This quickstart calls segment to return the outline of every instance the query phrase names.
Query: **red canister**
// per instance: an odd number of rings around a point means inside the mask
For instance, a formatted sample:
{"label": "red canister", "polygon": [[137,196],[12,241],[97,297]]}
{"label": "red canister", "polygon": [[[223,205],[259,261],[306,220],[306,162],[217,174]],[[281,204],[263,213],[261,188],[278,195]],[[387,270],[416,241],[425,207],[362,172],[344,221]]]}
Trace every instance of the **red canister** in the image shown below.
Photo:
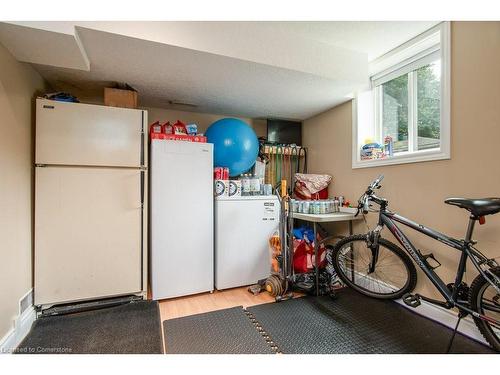
{"label": "red canister", "polygon": [[214,180],[222,180],[223,174],[223,168],[221,167],[217,167],[215,168],[214,169]]}
{"label": "red canister", "polygon": [[166,135],[173,134],[173,128],[169,121],[166,121],[162,126],[162,130],[163,134],[168,134]]}
{"label": "red canister", "polygon": [[162,127],[159,122],[160,121],[156,121],[156,122],[150,125],[150,134],[160,134],[162,131]]}

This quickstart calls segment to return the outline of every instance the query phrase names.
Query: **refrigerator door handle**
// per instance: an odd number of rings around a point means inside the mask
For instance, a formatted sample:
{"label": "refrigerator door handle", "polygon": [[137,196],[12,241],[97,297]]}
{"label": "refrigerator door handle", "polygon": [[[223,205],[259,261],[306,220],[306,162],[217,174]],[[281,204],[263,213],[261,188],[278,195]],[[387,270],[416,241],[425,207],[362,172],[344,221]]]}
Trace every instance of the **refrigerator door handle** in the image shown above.
{"label": "refrigerator door handle", "polygon": [[144,269],[143,265],[144,261],[144,211],[145,177],[145,171],[143,168],[140,172],[140,198],[141,206],[140,204],[141,213],[140,217],[141,217],[140,223],[141,227],[140,232],[140,246],[141,258],[140,256],[141,262],[141,271],[140,275],[141,279],[141,290],[144,290],[144,273],[143,275]]}
{"label": "refrigerator door handle", "polygon": [[145,140],[144,123],[144,111],[142,111],[141,116],[141,139],[140,158],[140,163],[141,167],[144,167],[145,161],[144,152],[145,154],[144,145]]}
{"label": "refrigerator door handle", "polygon": [[144,202],[145,184],[145,172],[146,171],[142,170],[140,172],[140,196],[141,208],[145,207],[144,206]]}

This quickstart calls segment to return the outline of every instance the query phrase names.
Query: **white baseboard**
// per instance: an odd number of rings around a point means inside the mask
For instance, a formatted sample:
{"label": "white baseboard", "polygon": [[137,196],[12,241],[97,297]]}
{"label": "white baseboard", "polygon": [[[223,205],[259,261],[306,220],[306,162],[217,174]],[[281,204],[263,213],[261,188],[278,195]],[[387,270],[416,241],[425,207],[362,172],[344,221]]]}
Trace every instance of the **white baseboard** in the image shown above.
{"label": "white baseboard", "polygon": [[[458,317],[455,312],[422,300],[420,306],[416,308],[409,307],[399,298],[396,302],[408,309],[450,328],[454,330]],[[458,330],[462,334],[482,343],[489,345],[479,331],[473,320],[469,315],[461,320]]]}
{"label": "white baseboard", "polygon": [[[36,319],[36,312],[33,305],[31,305],[18,315],[14,322],[14,326],[5,336],[0,339],[0,354],[5,354],[12,353],[14,349],[16,349],[29,332],[33,323]],[[32,290],[30,290],[22,297],[20,301],[24,299],[28,295],[32,293]]]}
{"label": "white baseboard", "polygon": [[14,328],[9,331],[0,341],[0,353],[4,354],[8,353],[12,353],[13,350],[18,347],[18,346],[26,336],[30,330],[33,323],[36,319],[36,312],[33,306],[32,306],[27,309],[16,319],[14,324]]}

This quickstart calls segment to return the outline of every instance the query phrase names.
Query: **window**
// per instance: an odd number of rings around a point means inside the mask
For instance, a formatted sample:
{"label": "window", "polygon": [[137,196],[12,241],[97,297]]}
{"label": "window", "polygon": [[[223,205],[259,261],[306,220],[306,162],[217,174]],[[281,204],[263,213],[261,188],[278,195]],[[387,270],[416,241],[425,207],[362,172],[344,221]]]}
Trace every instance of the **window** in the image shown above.
{"label": "window", "polygon": [[[376,97],[380,107],[380,115],[375,119],[379,121],[377,125],[382,131],[379,139],[385,143],[386,139],[390,138],[393,144],[393,153],[405,152],[409,150],[408,143],[408,126],[409,122],[408,113],[409,94],[408,85],[408,73],[393,79],[377,87],[378,93]],[[391,150],[385,150],[386,155]]]}
{"label": "window", "polygon": [[385,55],[372,64],[372,73],[370,79],[371,89],[358,94],[355,100],[353,116],[353,168],[442,159],[449,159],[449,24],[443,23]]}

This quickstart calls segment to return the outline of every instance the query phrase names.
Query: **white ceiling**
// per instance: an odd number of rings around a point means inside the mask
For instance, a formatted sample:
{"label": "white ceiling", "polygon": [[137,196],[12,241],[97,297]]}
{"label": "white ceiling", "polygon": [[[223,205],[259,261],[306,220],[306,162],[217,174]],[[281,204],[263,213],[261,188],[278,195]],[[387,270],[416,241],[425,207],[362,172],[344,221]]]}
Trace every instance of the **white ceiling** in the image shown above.
{"label": "white ceiling", "polygon": [[295,22],[260,22],[258,23],[273,30],[280,30],[283,32],[291,33],[320,42],[368,54],[368,61],[371,61],[427,30],[440,22],[433,21],[420,21],[416,22],[410,21],[365,21],[359,22],[355,21],[315,22]]}
{"label": "white ceiling", "polygon": [[70,67],[75,69],[90,70],[90,64],[83,48],[76,34],[73,32],[69,34],[40,29],[5,23],[0,23],[0,42],[11,51],[19,61],[42,64],[57,67]]}
{"label": "white ceiling", "polygon": [[6,46],[18,60],[32,63],[40,73],[54,88],[69,91],[83,96],[102,95],[102,88],[113,81],[126,82],[138,90],[141,106],[170,108],[169,100],[196,104],[190,110],[255,117],[276,117],[294,119],[304,119],[346,101],[352,93],[365,87],[368,81],[368,62],[431,27],[437,22],[77,22],[17,22],[13,23],[0,23],[0,42]]}
{"label": "white ceiling", "polygon": [[103,86],[114,80],[126,81],[139,92],[141,105],[152,107],[169,107],[168,100],[174,100],[198,105],[197,110],[212,113],[235,114],[247,117],[264,117],[268,116],[301,119],[314,114],[338,102],[338,97],[352,89],[351,83],[324,78],[315,75],[192,50],[88,29],[80,29],[79,33],[91,63],[91,71],[86,71],[40,66],[36,67],[39,72],[51,82],[58,86],[63,86],[66,81],[85,90],[101,92]]}

